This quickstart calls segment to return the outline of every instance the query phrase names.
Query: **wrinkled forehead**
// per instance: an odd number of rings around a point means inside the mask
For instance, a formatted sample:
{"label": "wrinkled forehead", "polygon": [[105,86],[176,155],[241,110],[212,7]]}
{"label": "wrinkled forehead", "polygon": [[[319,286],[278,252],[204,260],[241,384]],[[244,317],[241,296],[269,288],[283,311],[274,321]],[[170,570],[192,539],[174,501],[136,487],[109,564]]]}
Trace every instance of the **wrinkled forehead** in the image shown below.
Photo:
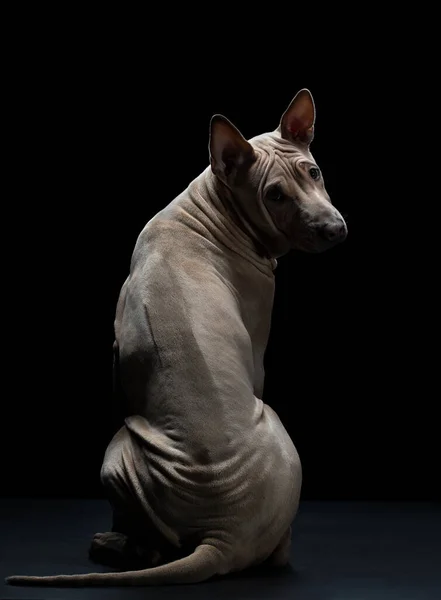
{"label": "wrinkled forehead", "polygon": [[296,177],[296,165],[302,161],[315,162],[309,150],[293,144],[275,136],[274,134],[265,134],[248,140],[254,148],[257,158],[255,165],[255,175],[261,179],[260,186],[264,185],[280,178],[292,179]]}

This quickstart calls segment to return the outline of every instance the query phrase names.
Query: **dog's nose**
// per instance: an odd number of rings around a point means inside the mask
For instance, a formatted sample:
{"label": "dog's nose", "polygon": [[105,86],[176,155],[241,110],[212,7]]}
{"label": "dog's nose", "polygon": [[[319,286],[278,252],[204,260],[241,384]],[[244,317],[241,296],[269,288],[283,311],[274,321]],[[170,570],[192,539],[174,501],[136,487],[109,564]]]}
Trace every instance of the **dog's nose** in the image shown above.
{"label": "dog's nose", "polygon": [[347,230],[345,224],[340,222],[335,223],[326,223],[320,230],[321,235],[328,241],[333,242],[337,242],[342,241],[346,238]]}

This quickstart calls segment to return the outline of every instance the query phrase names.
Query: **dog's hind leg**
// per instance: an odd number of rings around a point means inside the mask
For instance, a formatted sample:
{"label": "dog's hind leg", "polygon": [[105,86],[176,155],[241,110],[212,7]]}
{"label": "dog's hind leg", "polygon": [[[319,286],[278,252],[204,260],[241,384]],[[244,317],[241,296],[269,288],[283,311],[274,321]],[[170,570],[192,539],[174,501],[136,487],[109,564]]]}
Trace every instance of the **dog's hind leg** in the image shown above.
{"label": "dog's hind leg", "polygon": [[279,567],[286,566],[289,562],[290,558],[291,540],[291,527],[286,531],[286,532],[273,552],[266,561],[266,565],[270,567]]}
{"label": "dog's hind leg", "polygon": [[151,568],[185,556],[188,552],[187,547],[179,548],[172,545],[153,524],[146,514],[138,511],[135,504],[122,501],[122,497],[111,486],[107,485],[107,495],[113,510],[113,514],[111,531],[95,534],[89,548],[89,558],[94,562],[123,570]]}
{"label": "dog's hind leg", "polygon": [[111,531],[95,534],[89,548],[89,558],[94,562],[123,570],[151,568],[180,557],[179,549],[172,546],[150,521],[145,514],[138,514],[134,508],[128,507],[123,513],[120,505],[112,498],[113,515]]}

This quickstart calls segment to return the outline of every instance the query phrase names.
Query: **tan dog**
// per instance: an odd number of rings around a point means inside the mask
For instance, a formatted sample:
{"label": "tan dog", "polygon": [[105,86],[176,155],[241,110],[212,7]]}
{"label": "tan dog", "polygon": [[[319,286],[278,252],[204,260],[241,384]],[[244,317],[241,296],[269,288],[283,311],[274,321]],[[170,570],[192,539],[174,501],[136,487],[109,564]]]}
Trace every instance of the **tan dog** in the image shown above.
{"label": "tan dog", "polygon": [[129,276],[121,291],[115,322],[116,380],[124,397],[127,419],[106,450],[101,476],[114,510],[113,532],[96,535],[90,551],[93,558],[112,564],[111,556],[136,558],[148,567],[119,572],[41,577],[14,576],[7,579],[10,584],[51,585],[141,585],[194,583],[259,564],[284,565],[290,560],[291,524],[297,511],[301,488],[301,463],[293,443],[275,412],[261,400],[264,380],[264,355],[269,335],[273,300],[275,259],[293,248],[320,252],[345,239],[347,231],[344,219],[330,202],[323,179],[309,149],[316,115],[310,91],[301,89],[282,117],[278,129],[247,141],[225,117],[216,114],[210,122],[210,165],[185,191],[147,223],[136,243]]}

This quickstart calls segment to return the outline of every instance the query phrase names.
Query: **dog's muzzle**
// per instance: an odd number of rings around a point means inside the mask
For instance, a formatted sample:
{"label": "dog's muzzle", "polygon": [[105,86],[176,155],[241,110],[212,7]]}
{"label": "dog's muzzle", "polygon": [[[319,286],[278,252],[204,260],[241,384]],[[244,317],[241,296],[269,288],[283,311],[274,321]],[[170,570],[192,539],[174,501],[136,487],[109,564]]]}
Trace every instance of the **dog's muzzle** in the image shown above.
{"label": "dog's muzzle", "polygon": [[324,224],[317,227],[317,232],[320,237],[326,241],[335,244],[343,242],[347,236],[347,228],[344,222],[340,221],[335,222],[329,222]]}
{"label": "dog's muzzle", "polygon": [[338,219],[326,220],[319,223],[310,223],[303,231],[303,235],[298,236],[295,247],[308,252],[319,253],[327,250],[339,244],[345,240],[347,236],[347,227],[343,219],[337,218]]}

